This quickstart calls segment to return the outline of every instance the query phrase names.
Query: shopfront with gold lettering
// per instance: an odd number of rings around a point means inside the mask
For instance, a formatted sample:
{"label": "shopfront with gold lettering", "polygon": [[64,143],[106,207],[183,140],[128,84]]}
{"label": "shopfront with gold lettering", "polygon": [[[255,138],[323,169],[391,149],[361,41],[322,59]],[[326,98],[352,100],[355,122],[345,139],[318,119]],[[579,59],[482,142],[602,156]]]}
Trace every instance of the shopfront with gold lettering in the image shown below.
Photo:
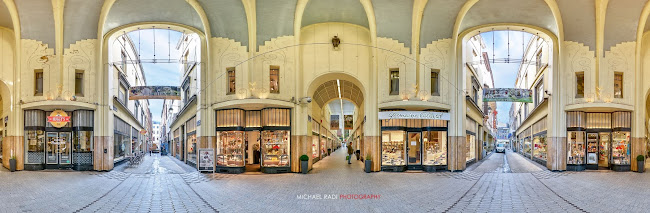
{"label": "shopfront with gold lettering", "polygon": [[383,171],[423,170],[428,172],[441,171],[447,171],[447,125],[449,118],[449,113],[440,111],[418,111],[389,110],[378,113],[381,121],[381,144],[382,156],[381,167]]}
{"label": "shopfront with gold lettering", "polygon": [[59,169],[92,170],[93,168],[93,111],[89,110],[80,110],[70,111],[56,110],[52,111],[34,110],[25,110],[25,170]]}

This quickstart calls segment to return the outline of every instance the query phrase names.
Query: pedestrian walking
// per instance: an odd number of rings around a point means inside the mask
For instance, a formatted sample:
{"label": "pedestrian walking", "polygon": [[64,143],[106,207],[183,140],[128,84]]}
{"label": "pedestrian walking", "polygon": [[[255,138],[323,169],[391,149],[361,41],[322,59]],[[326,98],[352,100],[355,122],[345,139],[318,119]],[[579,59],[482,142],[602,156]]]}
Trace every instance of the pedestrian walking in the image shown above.
{"label": "pedestrian walking", "polygon": [[348,155],[347,160],[348,160],[348,164],[351,164],[351,158],[352,158],[351,156],[353,155],[354,151],[352,147],[352,142],[350,142],[347,147],[347,151]]}

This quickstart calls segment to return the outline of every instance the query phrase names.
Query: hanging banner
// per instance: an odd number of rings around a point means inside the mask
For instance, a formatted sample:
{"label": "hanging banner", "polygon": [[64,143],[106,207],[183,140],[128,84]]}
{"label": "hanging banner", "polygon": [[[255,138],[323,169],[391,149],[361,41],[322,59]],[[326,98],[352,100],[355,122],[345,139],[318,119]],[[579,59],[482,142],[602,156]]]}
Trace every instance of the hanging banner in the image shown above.
{"label": "hanging banner", "polygon": [[379,116],[378,116],[380,120],[401,119],[417,119],[440,120],[450,120],[450,114],[446,112],[419,111],[382,111],[384,112],[379,112]]}
{"label": "hanging banner", "polygon": [[198,154],[197,158],[199,159],[198,171],[213,171],[214,167],[214,149],[210,148],[202,148],[198,149]]}
{"label": "hanging banner", "polygon": [[522,102],[531,103],[533,102],[532,97],[532,90],[527,89],[505,88],[485,88],[483,91],[483,102]]}
{"label": "hanging banner", "polygon": [[137,86],[129,88],[129,100],[150,99],[162,99],[181,100],[181,94],[180,87],[172,86]]}
{"label": "hanging banner", "polygon": [[330,123],[330,129],[333,130],[338,130],[340,127],[339,115],[331,115],[330,118],[331,116]]}
{"label": "hanging banner", "polygon": [[353,115],[344,115],[344,129],[349,130],[353,129]]}

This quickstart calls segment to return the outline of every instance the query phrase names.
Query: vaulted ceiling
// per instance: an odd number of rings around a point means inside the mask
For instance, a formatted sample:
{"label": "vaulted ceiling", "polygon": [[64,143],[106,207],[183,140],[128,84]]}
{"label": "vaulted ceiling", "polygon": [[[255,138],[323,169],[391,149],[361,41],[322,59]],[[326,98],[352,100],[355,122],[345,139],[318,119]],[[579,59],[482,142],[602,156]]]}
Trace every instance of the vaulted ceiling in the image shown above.
{"label": "vaulted ceiling", "polygon": [[[395,39],[410,48],[414,38],[421,40],[418,47],[424,47],[433,41],[453,37],[454,32],[459,33],[474,26],[497,23],[518,23],[538,26],[556,34],[563,32],[565,40],[583,43],[593,50],[596,45],[596,7],[598,0],[480,0],[476,2],[464,0],[429,0],[419,8],[416,0],[212,0],[115,0],[111,5],[109,0],[66,0],[63,13],[64,43],[65,48],[77,41],[85,39],[96,39],[99,27],[105,33],[119,26],[140,22],[173,22],[190,26],[204,32],[208,26],[212,37],[222,37],[232,39],[246,46],[254,45],[259,46],[273,38],[295,34],[294,26],[304,26],[325,22],[345,22],[376,29],[377,36]],[[54,48],[55,40],[54,12],[52,6],[53,1],[41,0],[8,0],[10,4],[0,1],[0,27],[14,29],[11,13],[12,9],[11,1],[15,4],[20,24],[20,34],[22,38],[38,40]],[[613,46],[622,42],[634,41],[641,12],[648,0],[610,0],[606,7],[603,44],[603,49],[608,50]],[[103,23],[100,23],[102,7],[110,7]],[[418,19],[421,13],[421,29],[413,29],[413,21]],[[249,25],[254,23],[255,35],[251,38]],[[300,18],[296,18],[296,9],[304,9]],[[200,19],[203,13],[207,16],[206,20]],[[254,44],[250,44],[250,38],[256,39]],[[645,31],[650,30],[650,25],[646,24]],[[420,34],[414,37],[414,33]]]}

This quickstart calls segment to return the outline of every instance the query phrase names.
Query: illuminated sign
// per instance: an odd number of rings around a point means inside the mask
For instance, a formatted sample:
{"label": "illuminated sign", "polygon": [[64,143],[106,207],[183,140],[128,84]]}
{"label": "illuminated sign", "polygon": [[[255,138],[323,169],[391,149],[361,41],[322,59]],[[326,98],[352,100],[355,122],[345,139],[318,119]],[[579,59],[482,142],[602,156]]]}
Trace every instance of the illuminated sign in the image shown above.
{"label": "illuminated sign", "polygon": [[53,127],[60,128],[66,126],[68,122],[70,122],[71,117],[67,115],[68,114],[64,111],[60,110],[54,110],[47,118],[47,122],[49,122]]}

